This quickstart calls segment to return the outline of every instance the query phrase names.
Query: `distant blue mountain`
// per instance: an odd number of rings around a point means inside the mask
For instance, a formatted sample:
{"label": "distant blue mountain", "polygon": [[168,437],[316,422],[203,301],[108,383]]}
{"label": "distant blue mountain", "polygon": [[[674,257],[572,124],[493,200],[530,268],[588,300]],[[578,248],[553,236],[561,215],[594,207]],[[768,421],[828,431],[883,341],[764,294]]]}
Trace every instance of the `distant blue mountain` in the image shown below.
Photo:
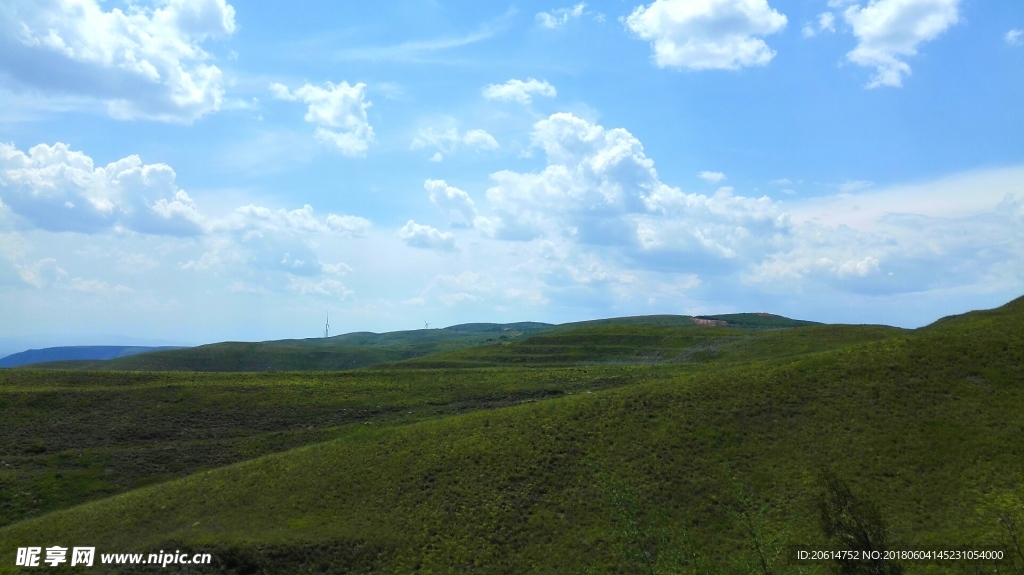
{"label": "distant blue mountain", "polygon": [[0,359],[0,368],[15,367],[34,363],[73,360],[108,360],[153,351],[175,349],[180,349],[172,346],[156,347],[134,346],[64,346],[29,350],[12,354]]}

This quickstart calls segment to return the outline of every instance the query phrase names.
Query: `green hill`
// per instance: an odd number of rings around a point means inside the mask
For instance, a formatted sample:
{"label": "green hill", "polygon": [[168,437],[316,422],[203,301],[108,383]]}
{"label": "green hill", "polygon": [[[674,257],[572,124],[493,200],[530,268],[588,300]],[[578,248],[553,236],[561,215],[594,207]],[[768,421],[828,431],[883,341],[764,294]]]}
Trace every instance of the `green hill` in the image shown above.
{"label": "green hill", "polygon": [[423,356],[387,366],[400,369],[505,366],[547,367],[589,365],[641,365],[751,361],[788,357],[852,344],[898,336],[907,332],[896,328],[881,326],[841,326],[809,324],[799,329],[748,329],[695,326],[691,323],[673,326],[657,321],[649,323],[610,323],[588,322],[571,329],[554,328],[518,340]]}
{"label": "green hill", "polygon": [[[504,368],[483,373],[472,370],[432,369],[430,365],[536,366],[538,345],[483,346],[473,349],[472,361],[454,361],[444,353],[419,363],[406,362],[375,368],[373,372],[231,373],[116,372],[52,370],[0,371],[0,419],[8,423],[0,429],[0,485],[16,496],[5,498],[0,488],[0,525],[144,485],[331,438],[369,417],[378,425],[383,414],[401,412],[401,418],[384,417],[388,422],[405,423],[427,416],[438,417],[581,389],[593,390],[673,374],[682,369],[701,369],[706,362],[750,361],[755,358],[781,358],[901,334],[902,329],[856,326],[812,326],[798,330],[755,331],[686,327],[673,329],[636,324],[582,327],[554,335],[556,341],[573,346],[549,352],[541,371]],[[357,344],[385,343],[403,335],[352,334],[341,337]],[[686,356],[670,364],[650,359],[667,348],[672,357]],[[651,366],[665,363],[661,371],[621,369],[631,363]],[[494,332],[494,324],[476,324],[465,331]],[[488,351],[507,352],[486,363]],[[549,338],[541,337],[540,348],[550,345]]]}
{"label": "green hill", "polygon": [[170,346],[158,347],[134,346],[63,346],[39,349],[32,349],[9,355],[0,359],[0,368],[16,367],[24,365],[58,361],[96,360],[106,360],[143,353],[178,348]]}
{"label": "green hill", "polygon": [[[820,469],[830,469],[860,496],[873,502],[889,525],[889,549],[914,549],[997,543],[1003,533],[994,513],[1020,513],[1024,487],[1024,299],[995,310],[970,314],[915,331],[817,326],[731,336],[707,360],[557,367],[373,370],[323,376],[316,393],[301,383],[306,374],[267,374],[263,380],[215,387],[224,407],[238,401],[237,420],[210,426],[226,437],[250,415],[278,400],[257,391],[261,387],[294,392],[293,410],[321,409],[320,422],[353,398],[381,408],[357,425],[340,424],[334,439],[141,488],[0,528],[0,572],[12,571],[15,547],[29,545],[96,545],[99,552],[207,551],[216,561],[209,573],[576,573],[755,572],[827,572],[823,567],[792,565],[781,558],[787,544],[830,546],[818,529],[815,503]],[[18,413],[31,409],[42,419],[86,400],[74,393],[93,385],[126,396],[164,387],[157,379],[111,383],[99,373],[90,381],[42,379],[46,371],[5,372],[3,405],[22,400]],[[629,335],[598,326],[556,336],[602,339],[610,350],[646,341],[649,350],[685,350],[698,340],[648,327]],[[163,391],[188,413],[206,382],[197,374],[192,385],[179,381]],[[948,573],[976,566],[904,563],[908,573]],[[411,395],[423,402],[419,418],[405,424],[398,408]],[[446,407],[476,396],[463,413],[430,413],[429,407]],[[729,337],[704,327],[705,339]],[[487,403],[524,393],[504,404]],[[84,426],[109,425],[109,417]],[[575,349],[572,338],[561,349]]]}
{"label": "green hill", "polygon": [[158,351],[103,361],[66,361],[32,364],[32,368],[147,371],[248,372],[306,370],[311,371],[353,369],[497,341],[512,339],[550,326],[542,323],[523,322],[514,324],[471,324],[442,329],[428,329],[382,333],[358,332],[326,338],[261,342],[226,342],[181,349]]}
{"label": "green hill", "polygon": [[[356,369],[490,344],[505,343],[539,334],[553,334],[585,328],[660,328],[701,327],[701,323],[724,327],[759,330],[808,326],[814,323],[767,314],[733,314],[729,315],[692,317],[668,315],[615,318],[556,325],[534,322],[522,322],[507,324],[483,323],[462,324],[440,329],[427,329],[383,333],[357,332],[326,338],[296,339],[261,342],[225,342],[188,348],[164,350],[107,360],[71,360],[34,363],[31,368],[44,369],[227,372],[290,371],[326,371]],[[606,351],[595,349],[589,358],[582,356],[575,361],[592,361]],[[572,351],[567,349],[563,364],[573,364]],[[470,359],[467,364],[479,365],[481,361]]]}

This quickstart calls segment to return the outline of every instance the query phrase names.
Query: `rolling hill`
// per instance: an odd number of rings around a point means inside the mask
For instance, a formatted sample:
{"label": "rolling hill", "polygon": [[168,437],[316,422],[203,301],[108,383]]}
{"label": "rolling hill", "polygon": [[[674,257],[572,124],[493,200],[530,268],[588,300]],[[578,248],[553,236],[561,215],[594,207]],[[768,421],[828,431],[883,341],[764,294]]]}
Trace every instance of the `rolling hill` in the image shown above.
{"label": "rolling hill", "polygon": [[[696,337],[661,326],[585,326],[550,335],[540,354],[524,340],[491,348],[530,359],[516,368],[503,358],[487,367],[364,370],[317,376],[306,374],[127,374],[25,371],[3,372],[1,406],[22,418],[3,430],[68,438],[79,428],[83,445],[56,445],[23,457],[49,457],[70,467],[88,443],[112,450],[132,440],[148,418],[166,412],[166,430],[152,439],[173,446],[190,440],[266,446],[283,429],[311,434],[307,445],[168,480],[0,527],[0,572],[13,572],[13,549],[27,545],[96,545],[99,553],[153,553],[165,549],[211,552],[216,563],[207,570],[178,567],[178,572],[263,573],[504,573],[827,572],[824,565],[796,565],[785,558],[789,545],[829,546],[816,517],[822,469],[842,479],[887,522],[891,550],[999,544],[1006,532],[995,519],[1021,513],[1024,495],[1024,298],[995,310],[966,314],[911,331],[853,326],[806,326],[777,331],[674,328],[708,334]],[[716,355],[643,363],[586,363],[586,340],[603,342],[615,357],[660,357],[721,338]],[[992,566],[903,562],[908,573],[992,572]],[[85,415],[106,404],[106,416],[91,420]],[[96,572],[146,569],[107,565]],[[4,456],[20,440],[5,438]],[[19,473],[33,466],[18,459]],[[559,349],[571,358],[554,362]]]}
{"label": "rolling hill", "polygon": [[109,360],[148,352],[170,350],[180,348],[169,346],[156,347],[134,346],[64,346],[39,349],[33,349],[9,355],[0,359],[0,368],[6,368],[38,363],[49,362],[83,360]]}
{"label": "rolling hill", "polygon": [[226,342],[187,348],[166,350],[101,361],[55,361],[31,365],[34,368],[145,371],[246,372],[304,370],[348,370],[435,353],[515,338],[546,328],[549,324],[522,322],[511,324],[465,324],[443,329],[426,329],[383,333],[357,332],[326,338],[297,339],[260,342]]}
{"label": "rolling hill", "polygon": [[[32,364],[32,368],[59,369],[157,371],[239,372],[355,369],[492,344],[506,343],[538,334],[554,334],[586,328],[628,329],[632,327],[724,327],[746,329],[780,329],[812,325],[813,323],[767,314],[732,314],[700,317],[665,315],[616,318],[554,325],[537,322],[521,322],[508,324],[478,323],[456,325],[441,329],[426,329],[384,333],[358,332],[326,338],[296,339],[261,342],[226,342],[187,348],[163,350],[126,357],[98,358],[90,361],[52,360]],[[596,357],[613,350],[594,349],[592,355]],[[563,363],[574,361],[572,356],[565,354]]]}

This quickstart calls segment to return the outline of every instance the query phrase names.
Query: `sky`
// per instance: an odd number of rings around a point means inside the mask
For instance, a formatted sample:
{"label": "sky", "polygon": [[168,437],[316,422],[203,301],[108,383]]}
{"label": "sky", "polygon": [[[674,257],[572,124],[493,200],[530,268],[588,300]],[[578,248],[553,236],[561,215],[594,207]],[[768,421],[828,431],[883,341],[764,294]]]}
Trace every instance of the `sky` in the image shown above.
{"label": "sky", "polygon": [[466,322],[569,321],[632,315],[767,312],[818,321],[919,327],[946,315],[998,306],[1024,293],[1024,3],[971,0],[629,0],[484,2],[433,0],[360,2],[9,0],[0,4],[0,353],[47,345],[106,344],[192,344],[321,336],[329,312],[332,333],[438,327]]}

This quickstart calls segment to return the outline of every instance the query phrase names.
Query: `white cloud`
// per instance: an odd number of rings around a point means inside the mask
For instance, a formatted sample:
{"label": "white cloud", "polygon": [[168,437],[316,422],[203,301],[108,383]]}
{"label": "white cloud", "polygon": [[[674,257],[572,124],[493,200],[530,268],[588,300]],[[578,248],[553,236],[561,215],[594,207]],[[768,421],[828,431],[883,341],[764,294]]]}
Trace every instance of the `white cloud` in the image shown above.
{"label": "white cloud", "polygon": [[850,180],[838,185],[839,193],[848,193],[870,187],[874,185],[874,182],[866,180]]}
{"label": "white cloud", "polygon": [[769,183],[773,185],[792,185],[793,183],[790,179],[786,178],[780,178],[782,179],[778,179],[770,181]]}
{"label": "white cloud", "polygon": [[449,232],[443,232],[430,226],[417,224],[413,220],[409,220],[398,232],[399,237],[408,245],[414,247],[439,250],[444,251],[451,251],[455,249],[455,239],[453,234]]}
{"label": "white cloud", "polygon": [[329,214],[322,220],[315,215],[312,206],[307,204],[300,208],[292,210],[280,209],[275,210],[250,204],[238,208],[229,216],[210,222],[210,232],[229,232],[248,236],[281,234],[302,235],[312,233],[336,233],[344,237],[364,237],[372,225],[370,221],[357,216]]}
{"label": "white cloud", "polygon": [[369,124],[366,110],[373,104],[366,100],[365,89],[366,85],[362,83],[351,85],[344,81],[338,84],[327,82],[323,88],[307,83],[302,87],[292,91],[282,84],[274,83],[269,86],[272,96],[278,99],[293,101],[302,101],[308,105],[305,121],[318,125],[314,136],[319,140],[337,147],[345,156],[363,156],[375,138],[373,128]]}
{"label": "white cloud", "polygon": [[30,264],[20,264],[14,261],[14,266],[22,280],[33,287],[40,288],[46,287],[59,281],[68,276],[66,271],[57,266],[57,260],[53,258],[45,258]]}
{"label": "white cloud", "polygon": [[744,280],[753,284],[777,284],[788,289],[808,289],[825,283],[835,289],[875,295],[934,292],[952,289],[1008,289],[1018,292],[1024,281],[1024,183],[1024,167],[959,174],[936,181],[802,200],[789,205],[794,231],[784,250],[779,250],[744,272]]}
{"label": "white cloud", "polygon": [[429,160],[437,162],[444,160],[443,154],[451,154],[459,147],[466,147],[478,150],[493,150],[500,147],[496,139],[483,129],[474,129],[461,133],[455,128],[450,128],[440,132],[434,128],[420,129],[418,134],[413,140],[410,147],[414,149],[432,148],[438,150]]}
{"label": "white cloud", "polygon": [[58,261],[51,257],[41,259],[34,262],[25,262],[24,257],[28,244],[20,234],[14,233],[0,234],[0,240],[5,243],[0,249],[0,253],[12,266],[18,277],[26,284],[37,289],[55,288],[96,295],[119,295],[130,294],[135,290],[120,284],[112,285],[101,280],[76,277],[69,279],[70,274],[58,265]]}
{"label": "white cloud", "polygon": [[133,290],[120,284],[112,286],[106,282],[98,280],[88,280],[78,277],[74,277],[71,281],[68,287],[72,290],[80,292],[101,295],[118,295],[131,293]]}
{"label": "white cloud", "polygon": [[329,214],[325,222],[326,226],[330,229],[346,237],[365,237],[367,232],[372,225],[370,221],[364,218],[358,216]]}
{"label": "white cloud", "polygon": [[873,273],[878,273],[879,269],[879,260],[870,256],[868,256],[861,260],[850,260],[838,266],[837,275],[841,278],[853,276],[864,277]]}
{"label": "white cloud", "polygon": [[847,60],[862,66],[873,67],[877,70],[866,87],[870,88],[885,86],[900,87],[904,76],[911,75],[911,67],[903,60],[916,54],[919,43],[932,40],[959,21],[958,6],[961,0],[872,0],[865,6],[855,5],[846,7],[843,13],[844,19],[851,26],[859,44],[847,54]]}
{"label": "white cloud", "polygon": [[223,0],[171,0],[154,9],[130,5],[126,12],[116,7],[106,12],[97,0],[16,0],[0,11],[0,69],[21,86],[47,94],[75,94],[103,102],[111,116],[122,119],[146,118],[168,121],[189,121],[221,108],[224,98],[222,71],[208,62],[211,58],[200,46],[205,40],[230,36],[237,30],[234,8]]}
{"label": "white cloud", "polygon": [[626,26],[641,38],[652,42],[655,62],[659,67],[674,67],[696,69],[737,69],[748,66],[767,65],[775,54],[759,36],[769,35],[784,29],[788,19],[768,5],[767,0],[655,0],[651,5],[637,7],[625,21]]}
{"label": "white cloud", "polygon": [[141,253],[130,253],[120,256],[118,264],[118,269],[130,273],[144,273],[156,268],[160,265],[159,261],[151,257]]}
{"label": "white cloud", "polygon": [[481,298],[477,296],[463,292],[460,293],[439,295],[439,298],[446,306],[453,306],[465,302],[472,302],[479,301]]}
{"label": "white cloud", "polygon": [[806,24],[802,30],[803,37],[811,37],[815,36],[819,33],[824,32],[835,33],[835,17],[833,13],[829,12],[825,12],[818,15],[817,28],[810,24]]}
{"label": "white cloud", "polygon": [[1004,39],[1007,44],[1011,46],[1019,46],[1024,45],[1024,41],[1022,41],[1022,36],[1024,36],[1024,30],[1015,29],[1011,29],[1005,34]]}
{"label": "white cloud", "polygon": [[964,173],[934,181],[909,185],[891,186],[882,189],[808,199],[788,208],[795,222],[809,222],[828,227],[845,226],[865,232],[878,232],[878,222],[895,214],[914,214],[928,218],[950,220],[958,218],[977,217],[989,212],[1007,197],[1024,197],[1024,168],[1009,168],[1004,169]]}
{"label": "white cloud", "polygon": [[698,174],[698,177],[704,180],[709,183],[716,184],[727,178],[723,172],[719,172],[703,171]]}
{"label": "white cloud", "polygon": [[746,257],[765,248],[764,236],[783,232],[786,224],[775,206],[768,198],[754,199],[733,195],[731,188],[721,188],[713,197],[686,193],[660,182],[652,160],[646,157],[640,142],[625,129],[607,129],[567,113],[558,113],[534,124],[533,143],[545,150],[548,166],[539,173],[498,172],[491,175],[496,185],[487,190],[487,198],[495,216],[477,216],[478,229],[497,238],[515,240],[572,237],[574,242],[592,245],[616,245],[635,258],[646,261],[689,254],[695,258],[730,259],[742,254]]}
{"label": "white cloud", "polygon": [[165,164],[143,164],[138,156],[132,155],[102,167],[95,167],[92,158],[59,142],[51,146],[40,144],[31,148],[27,154],[8,144],[0,144],[0,196],[10,209],[36,226],[51,231],[74,231],[93,233],[119,226],[139,232],[172,235],[194,235],[202,233],[206,221],[199,213],[192,199],[175,185],[176,172]]}
{"label": "white cloud", "polygon": [[484,98],[488,99],[506,101],[515,101],[525,105],[531,104],[533,94],[546,97],[555,97],[557,93],[555,87],[546,81],[539,81],[533,78],[528,78],[525,82],[517,79],[511,79],[503,84],[492,84],[485,87],[482,92]]}
{"label": "white cloud", "polygon": [[346,288],[341,282],[329,278],[316,281],[301,277],[290,276],[287,290],[303,295],[316,295],[333,297],[344,300],[352,296],[354,292]]}
{"label": "white cloud", "polygon": [[[310,205],[291,210],[252,205],[242,206],[220,217],[202,213],[193,198],[175,185],[176,172],[165,164],[143,164],[139,156],[130,156],[97,168],[90,157],[62,143],[36,145],[26,153],[9,144],[0,144],[0,215],[44,238],[46,232],[75,232],[104,237],[133,237],[132,243],[140,245],[158,240],[184,249],[191,245],[202,251],[188,249],[189,255],[166,269],[189,270],[210,276],[258,271],[281,291],[284,274],[309,279],[300,283],[304,292],[329,290],[336,295],[343,294],[331,284],[317,284],[317,275],[340,275],[350,270],[342,263],[322,263],[317,254],[320,242],[335,246],[337,239],[365,237],[373,225],[367,219],[352,215],[316,214]],[[70,276],[52,257],[26,261],[27,246],[20,235],[3,238],[3,254],[21,281],[38,288],[54,286],[85,293],[113,295],[127,293],[127,288],[106,278],[86,279]],[[133,249],[129,255],[118,249],[110,258],[110,267],[144,277],[166,259],[165,253],[154,256]],[[89,238],[86,244],[102,240]]]}
{"label": "white cloud", "polygon": [[536,19],[543,27],[551,29],[558,28],[566,24],[569,20],[582,16],[587,4],[582,2],[569,8],[562,8],[536,14]]}
{"label": "white cloud", "polygon": [[[330,214],[326,217],[316,215],[310,205],[294,210],[274,209],[248,204],[237,209],[228,216],[214,220],[209,227],[208,234],[201,239],[205,251],[180,264],[180,268],[209,275],[250,276],[256,270],[271,291],[284,289],[295,290],[297,286],[304,286],[302,293],[313,293],[317,278],[324,275],[345,275],[353,270],[345,263],[330,263],[322,261],[320,255],[325,249],[338,245],[338,237],[354,238],[366,235],[371,223],[363,218]],[[290,279],[287,286],[282,285],[283,277],[304,279],[300,282]]]}
{"label": "white cloud", "polygon": [[433,180],[427,179],[423,187],[430,193],[429,198],[449,219],[452,224],[464,227],[472,227],[477,214],[475,205],[468,193],[458,188],[449,185],[443,180]]}
{"label": "white cloud", "polygon": [[[736,288],[797,293],[810,288],[825,293],[855,293],[873,297],[968,285],[1008,285],[1024,280],[1019,270],[1024,268],[1024,191],[1020,169],[875,191],[870,181],[847,181],[838,196],[776,202],[766,197],[746,197],[730,187],[721,187],[712,195],[689,193],[662,182],[638,140],[624,128],[608,129],[564,112],[535,123],[532,142],[546,154],[546,167],[537,172],[496,171],[484,201],[465,206],[464,220],[472,213],[482,246],[470,241],[464,248],[468,261],[485,256],[488,262],[507,249],[519,263],[461,283],[449,281],[444,294],[468,293],[489,301],[518,292],[537,294],[540,299],[562,301],[564,290],[584,289],[618,298],[687,298],[730,280]],[[501,286],[504,277],[530,280],[528,285]],[[436,180],[431,186],[447,192],[449,185]],[[470,195],[459,190],[451,196],[465,200]],[[511,247],[499,249],[488,237]]]}
{"label": "white cloud", "polygon": [[835,16],[831,12],[826,12],[819,15],[818,19],[819,31],[835,32],[835,28],[834,24],[835,20]]}
{"label": "white cloud", "polygon": [[342,262],[334,264],[321,264],[321,266],[323,273],[333,275],[345,275],[353,271],[352,267]]}

